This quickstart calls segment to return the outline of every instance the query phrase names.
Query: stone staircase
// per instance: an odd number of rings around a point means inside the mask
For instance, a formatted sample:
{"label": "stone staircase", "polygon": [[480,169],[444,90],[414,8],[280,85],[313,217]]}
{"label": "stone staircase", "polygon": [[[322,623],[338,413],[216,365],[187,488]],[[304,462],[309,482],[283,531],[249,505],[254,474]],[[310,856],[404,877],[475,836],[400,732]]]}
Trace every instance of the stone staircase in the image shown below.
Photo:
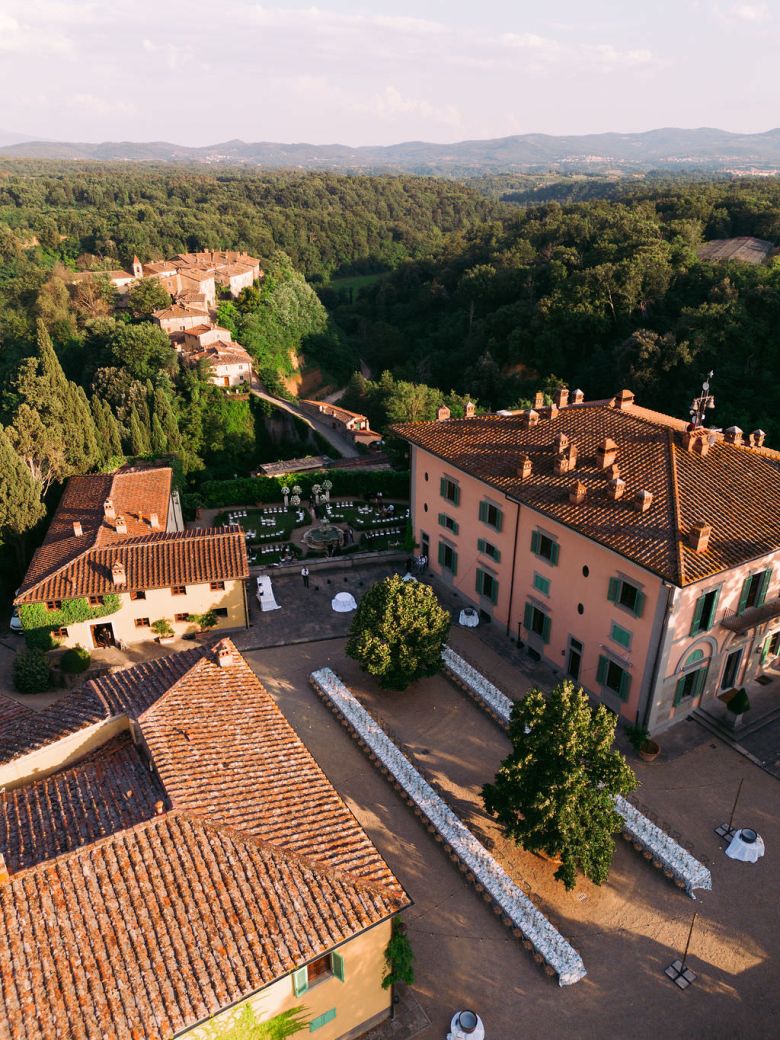
{"label": "stone staircase", "polygon": [[758,765],[777,775],[771,761],[765,761],[753,754],[749,747],[752,737],[769,727],[780,726],[780,702],[752,718],[748,714],[748,720],[735,730],[724,722],[722,712],[710,710],[710,706],[706,705],[693,711],[690,717],[712,734]]}

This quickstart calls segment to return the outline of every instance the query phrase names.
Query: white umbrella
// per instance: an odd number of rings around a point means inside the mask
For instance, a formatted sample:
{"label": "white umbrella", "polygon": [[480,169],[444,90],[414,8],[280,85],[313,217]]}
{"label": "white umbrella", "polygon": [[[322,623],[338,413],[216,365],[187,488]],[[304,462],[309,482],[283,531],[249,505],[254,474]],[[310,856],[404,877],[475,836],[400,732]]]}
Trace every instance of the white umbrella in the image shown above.
{"label": "white umbrella", "polygon": [[346,592],[339,592],[332,600],[331,607],[336,612],[343,613],[350,612],[356,609],[357,605],[356,601],[350,593]]}

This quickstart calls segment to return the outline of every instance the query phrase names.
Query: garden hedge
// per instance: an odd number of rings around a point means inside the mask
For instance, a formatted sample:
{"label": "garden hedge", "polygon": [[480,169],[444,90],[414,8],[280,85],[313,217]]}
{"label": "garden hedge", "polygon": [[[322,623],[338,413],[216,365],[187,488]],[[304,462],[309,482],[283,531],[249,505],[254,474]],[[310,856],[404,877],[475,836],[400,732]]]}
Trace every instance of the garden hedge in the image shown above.
{"label": "garden hedge", "polygon": [[409,496],[410,480],[409,471],[386,471],[346,470],[333,469],[294,474],[283,477],[252,477],[218,481],[205,481],[197,492],[184,495],[184,507],[189,512],[201,508],[220,508],[282,501],[281,487],[297,485],[303,489],[303,498],[309,497],[313,485],[329,479],[332,483],[331,496],[336,497],[351,496],[355,498],[364,498],[380,492],[386,497],[407,500]]}

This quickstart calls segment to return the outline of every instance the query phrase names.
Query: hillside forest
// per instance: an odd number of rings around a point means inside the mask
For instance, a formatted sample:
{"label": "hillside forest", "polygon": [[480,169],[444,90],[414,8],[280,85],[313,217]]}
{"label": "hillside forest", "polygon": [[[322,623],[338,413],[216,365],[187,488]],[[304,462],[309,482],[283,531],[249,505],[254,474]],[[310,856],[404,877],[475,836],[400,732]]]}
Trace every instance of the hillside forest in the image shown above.
{"label": "hillside forest", "polygon": [[170,457],[185,489],[196,491],[201,482],[246,475],[257,462],[312,450],[301,430],[290,429],[285,443],[269,442],[265,409],[253,400],[231,398],[208,382],[206,372],[185,368],[150,315],[169,299],[159,286],[141,282],[121,309],[105,279],[68,284],[73,269],[101,271],[199,249],[237,248],[259,257],[267,276],[260,285],[219,301],[218,319],[250,351],[266,388],[279,394],[297,356],[320,370],[330,386],[347,386],[344,403],[368,413],[378,430],[394,420],[431,418],[445,399],[456,415],[468,396],[485,409],[509,408],[561,383],[581,387],[589,398],[605,397],[626,385],[642,404],[685,417],[704,376],[714,369],[715,425],[766,429],[769,446],[780,446],[780,419],[772,390],[780,376],[780,260],[761,265],[699,261],[696,247],[713,238],[753,235],[780,243],[780,184],[775,180],[635,179],[589,182],[543,177],[537,185],[493,177],[464,183],[436,178],[285,173],[257,174],[234,170],[7,161],[0,168],[0,535],[24,559],[34,530],[68,474],[115,467],[127,458]]}

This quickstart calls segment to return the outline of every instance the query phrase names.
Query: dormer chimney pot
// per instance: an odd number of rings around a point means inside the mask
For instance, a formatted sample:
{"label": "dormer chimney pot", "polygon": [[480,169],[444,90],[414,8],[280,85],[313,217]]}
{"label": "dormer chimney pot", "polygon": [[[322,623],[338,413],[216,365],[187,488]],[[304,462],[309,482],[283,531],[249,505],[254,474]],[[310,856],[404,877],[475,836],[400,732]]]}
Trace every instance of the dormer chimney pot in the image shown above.
{"label": "dormer chimney pot", "polygon": [[112,563],[112,567],[111,571],[113,584],[118,587],[122,586],[126,584],[126,574],[124,565],[120,560],[116,560]]}
{"label": "dormer chimney pot", "polygon": [[568,435],[562,432],[558,432],[553,439],[553,445],[556,452],[560,454],[569,446],[569,439]]}
{"label": "dormer chimney pot", "polygon": [[633,392],[627,389],[622,389],[613,399],[613,406],[620,410],[625,410],[629,408],[634,404],[635,396]]}
{"label": "dormer chimney pot", "polygon": [[753,447],[763,447],[766,435],[764,430],[757,429],[752,431],[749,437],[749,444]]}
{"label": "dormer chimney pot", "polygon": [[570,403],[575,404],[582,404],[584,400],[584,392],[580,389],[575,389],[571,395]]}
{"label": "dormer chimney pot", "polygon": [[115,529],[116,533],[121,534],[127,534],[127,525],[124,516],[118,515],[115,520]]}
{"label": "dormer chimney pot", "polygon": [[607,491],[608,496],[611,500],[616,501],[620,500],[624,495],[626,486],[626,482],[622,479],[616,476],[609,481]]}
{"label": "dormer chimney pot", "polygon": [[587,486],[581,481],[576,481],[571,487],[569,493],[569,501],[574,504],[582,504],[585,500],[587,496]]}
{"label": "dormer chimney pot", "polygon": [[712,531],[712,526],[703,522],[698,522],[691,527],[687,537],[688,545],[697,553],[703,553],[707,550]]}
{"label": "dormer chimney pot", "polygon": [[540,391],[535,392],[533,408],[536,410],[538,410],[544,407],[544,393]]}
{"label": "dormer chimney pot", "polygon": [[160,529],[160,525],[159,516],[156,512],[150,513],[149,521],[150,527],[155,530]]}
{"label": "dormer chimney pot", "polygon": [[517,474],[523,480],[527,479],[531,476],[533,467],[532,462],[529,456],[524,454],[520,456]]}
{"label": "dormer chimney pot", "polygon": [[437,410],[437,420],[439,422],[448,420],[451,416],[451,410],[445,405],[441,405]]}
{"label": "dormer chimney pot", "polygon": [[569,392],[568,388],[562,388],[557,388],[553,396],[553,400],[555,404],[559,409],[567,406],[569,398]]}
{"label": "dormer chimney pot", "polygon": [[233,655],[229,648],[223,646],[218,650],[217,657],[218,664],[222,668],[228,668],[232,666],[234,662]]}
{"label": "dormer chimney pot", "polygon": [[738,446],[742,445],[743,441],[743,431],[737,426],[732,426],[724,430],[724,439],[726,443]]}
{"label": "dormer chimney pot", "polygon": [[618,447],[615,441],[606,436],[599,444],[596,451],[596,462],[599,469],[606,469],[612,466],[616,459]]}
{"label": "dormer chimney pot", "polygon": [[83,534],[83,528],[81,522],[77,520],[73,520],[73,533],[75,537],[81,537]]}
{"label": "dormer chimney pot", "polygon": [[110,520],[114,519],[116,515],[114,506],[113,502],[111,498],[107,498],[104,502],[103,506],[104,510],[104,514],[105,518]]}
{"label": "dormer chimney pot", "polygon": [[527,429],[536,426],[539,421],[539,414],[535,409],[530,409],[522,413],[521,418],[521,427]]}
{"label": "dormer chimney pot", "polygon": [[476,407],[475,403],[470,400],[466,402],[464,410],[465,418],[474,418],[476,411]]}
{"label": "dormer chimney pot", "polygon": [[653,496],[651,492],[647,490],[640,490],[635,494],[633,502],[635,510],[642,513],[647,512],[651,507],[653,500]]}

